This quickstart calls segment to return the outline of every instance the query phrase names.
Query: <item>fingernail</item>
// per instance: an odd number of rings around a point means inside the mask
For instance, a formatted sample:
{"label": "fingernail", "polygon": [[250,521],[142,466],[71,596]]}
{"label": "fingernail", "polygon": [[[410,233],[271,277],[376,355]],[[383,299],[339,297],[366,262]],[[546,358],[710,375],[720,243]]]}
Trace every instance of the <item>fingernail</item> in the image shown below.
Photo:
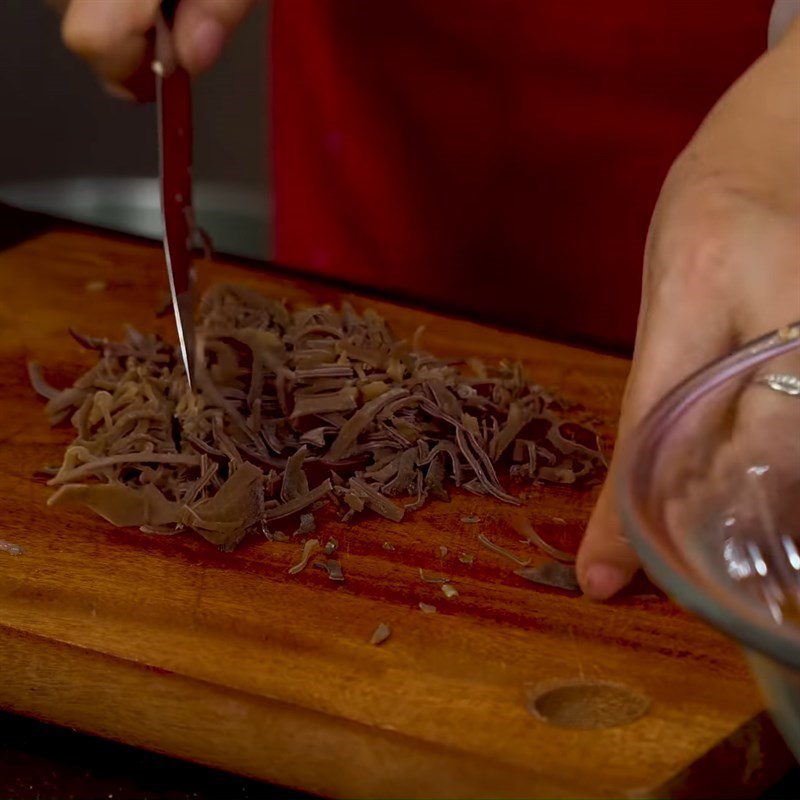
{"label": "fingernail", "polygon": [[604,601],[610,598],[626,585],[629,579],[629,573],[616,565],[605,563],[596,563],[587,568],[584,585],[585,594],[594,600]]}
{"label": "fingernail", "polygon": [[196,25],[191,36],[191,63],[186,66],[193,72],[201,72],[209,68],[218,58],[224,46],[227,36],[226,29],[216,20],[209,18],[202,18]]}
{"label": "fingernail", "polygon": [[120,85],[105,81],[101,81],[104,90],[108,95],[117,99],[120,99],[128,101],[132,101],[136,99],[134,94]]}

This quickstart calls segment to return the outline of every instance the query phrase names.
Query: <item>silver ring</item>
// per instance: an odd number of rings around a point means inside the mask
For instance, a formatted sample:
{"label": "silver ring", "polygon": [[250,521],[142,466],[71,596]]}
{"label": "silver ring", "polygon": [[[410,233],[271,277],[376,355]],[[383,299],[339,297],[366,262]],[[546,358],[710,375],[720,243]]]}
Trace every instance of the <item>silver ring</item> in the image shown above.
{"label": "silver ring", "polygon": [[769,373],[757,379],[756,383],[767,387],[775,391],[792,396],[796,396],[800,397],[800,377],[786,373]]}

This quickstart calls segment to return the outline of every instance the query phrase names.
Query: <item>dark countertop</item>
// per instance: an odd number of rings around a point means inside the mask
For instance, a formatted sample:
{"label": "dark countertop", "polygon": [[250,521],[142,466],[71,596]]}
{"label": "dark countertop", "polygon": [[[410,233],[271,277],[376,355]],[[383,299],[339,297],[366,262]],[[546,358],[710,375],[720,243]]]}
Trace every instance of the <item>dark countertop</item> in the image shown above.
{"label": "dark countertop", "polygon": [[50,798],[61,800],[145,800],[232,800],[236,798],[243,800],[300,800],[311,796],[135,748],[7,713],[0,713],[0,798],[23,800]]}
{"label": "dark countertop", "polygon": [[[0,797],[16,800],[41,800],[45,798],[61,800],[200,800],[311,800],[312,796],[153,753],[7,713],[0,713]],[[796,800],[800,795],[800,768],[797,768],[760,800]]]}

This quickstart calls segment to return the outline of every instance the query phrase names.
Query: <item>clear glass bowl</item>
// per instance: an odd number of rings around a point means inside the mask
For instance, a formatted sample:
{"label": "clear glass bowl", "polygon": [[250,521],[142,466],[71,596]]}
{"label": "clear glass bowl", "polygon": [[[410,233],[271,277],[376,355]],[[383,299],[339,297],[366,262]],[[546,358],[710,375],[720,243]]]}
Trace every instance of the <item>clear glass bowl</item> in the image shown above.
{"label": "clear glass bowl", "polygon": [[[793,382],[775,376],[800,376],[800,322],[754,341],[696,373],[662,399],[639,426],[622,451],[616,486],[625,530],[650,576],[680,603],[740,642],[746,649],[776,721],[793,750],[800,759],[800,395],[793,395]],[[785,391],[769,387],[778,383]]]}

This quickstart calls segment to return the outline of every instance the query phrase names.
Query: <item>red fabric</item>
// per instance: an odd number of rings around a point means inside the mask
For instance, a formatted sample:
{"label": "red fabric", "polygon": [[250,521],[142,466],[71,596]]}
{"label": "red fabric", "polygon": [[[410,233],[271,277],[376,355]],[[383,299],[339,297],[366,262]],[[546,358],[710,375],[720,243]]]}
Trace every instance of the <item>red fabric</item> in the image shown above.
{"label": "red fabric", "polygon": [[650,214],[666,171],[716,99],[765,48],[769,0],[284,0],[274,0],[271,50],[273,163],[277,259],[282,262],[494,319],[507,326],[626,347],[632,342],[638,305],[642,253]]}

